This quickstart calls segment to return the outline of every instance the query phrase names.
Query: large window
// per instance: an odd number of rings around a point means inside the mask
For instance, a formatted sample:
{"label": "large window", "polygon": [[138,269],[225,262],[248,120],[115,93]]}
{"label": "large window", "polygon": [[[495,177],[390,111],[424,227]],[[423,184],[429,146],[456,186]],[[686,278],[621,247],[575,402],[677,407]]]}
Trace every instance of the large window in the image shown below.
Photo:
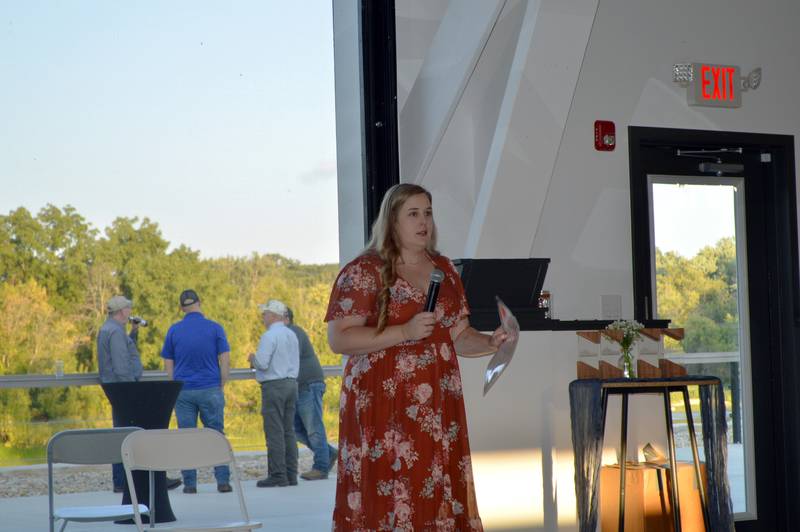
{"label": "large window", "polygon": [[[338,268],[338,243],[332,13],[330,1],[278,2],[249,1],[33,2],[4,2],[0,47],[2,119],[0,123],[0,281],[0,375],[95,372],[95,337],[105,317],[104,303],[117,292],[134,300],[134,312],[151,322],[140,336],[139,347],[146,370],[161,369],[160,349],[168,326],[180,318],[177,295],[190,286],[200,293],[205,313],[225,326],[232,348],[232,366],[244,368],[263,330],[255,305],[274,296],[294,308],[297,322],[308,331],[324,366],[340,364],[327,346],[323,317],[331,284]],[[0,390],[0,464],[42,459],[43,444],[54,430],[67,426],[108,425],[108,406],[98,387]],[[258,416],[259,399],[247,385],[228,389],[228,415]],[[326,418],[333,430],[337,405],[337,383],[329,381]],[[244,432],[230,438],[245,448],[263,448],[263,438]],[[228,427],[247,426],[232,419]]]}

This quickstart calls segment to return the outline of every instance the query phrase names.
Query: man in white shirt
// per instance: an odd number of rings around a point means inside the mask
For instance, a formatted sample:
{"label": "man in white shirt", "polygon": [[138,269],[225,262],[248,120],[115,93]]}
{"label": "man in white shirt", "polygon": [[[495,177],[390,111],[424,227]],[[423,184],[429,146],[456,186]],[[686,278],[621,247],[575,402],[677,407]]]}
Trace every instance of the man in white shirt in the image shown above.
{"label": "man in white shirt", "polygon": [[271,300],[259,306],[266,331],[261,337],[257,351],[249,356],[250,365],[256,370],[256,379],[261,385],[263,423],[268,453],[268,476],[256,482],[258,487],[282,487],[297,484],[298,460],[298,452],[294,427],[294,421],[298,391],[297,380],[299,369],[299,343],[297,337],[284,323],[287,312],[287,306],[279,300]]}

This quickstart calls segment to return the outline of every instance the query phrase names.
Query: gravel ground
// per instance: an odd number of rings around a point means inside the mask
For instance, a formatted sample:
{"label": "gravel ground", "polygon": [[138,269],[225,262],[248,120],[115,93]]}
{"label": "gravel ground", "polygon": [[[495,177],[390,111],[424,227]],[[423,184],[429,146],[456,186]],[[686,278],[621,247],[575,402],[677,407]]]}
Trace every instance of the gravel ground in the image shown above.
{"label": "gravel ground", "polygon": [[[54,475],[57,493],[71,493],[105,491],[112,491],[111,475],[110,465],[88,466],[56,465]],[[9,498],[48,495],[47,465],[42,465],[0,469],[0,498]],[[266,477],[266,452],[252,452],[250,453],[237,453],[236,458],[241,480],[251,480]],[[313,456],[308,449],[302,447],[299,451],[299,472],[305,472],[311,468]],[[215,482],[212,468],[198,470],[198,484]],[[168,478],[180,478],[180,471],[168,471]]]}

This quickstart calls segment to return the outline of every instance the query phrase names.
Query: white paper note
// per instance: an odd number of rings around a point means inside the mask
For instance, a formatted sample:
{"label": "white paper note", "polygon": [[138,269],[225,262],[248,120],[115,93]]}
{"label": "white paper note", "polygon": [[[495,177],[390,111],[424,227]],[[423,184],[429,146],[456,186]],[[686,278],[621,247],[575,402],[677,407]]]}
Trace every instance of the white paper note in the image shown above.
{"label": "white paper note", "polygon": [[520,329],[518,321],[501,299],[496,296],[499,317],[501,326],[508,335],[508,340],[503,343],[490,361],[485,373],[485,378],[483,395],[485,396],[511,362],[518,342]]}

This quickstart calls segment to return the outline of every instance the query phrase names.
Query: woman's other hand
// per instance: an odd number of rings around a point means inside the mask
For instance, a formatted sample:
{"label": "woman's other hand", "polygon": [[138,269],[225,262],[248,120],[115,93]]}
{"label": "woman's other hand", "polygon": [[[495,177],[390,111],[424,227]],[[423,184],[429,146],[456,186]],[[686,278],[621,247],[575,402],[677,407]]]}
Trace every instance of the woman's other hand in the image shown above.
{"label": "woman's other hand", "polygon": [[434,313],[430,312],[420,312],[413,317],[409,321],[402,325],[402,333],[406,341],[411,340],[420,340],[427,337],[432,333],[435,323]]}
{"label": "woman's other hand", "polygon": [[511,335],[508,334],[502,327],[498,327],[493,333],[489,341],[489,345],[494,348],[498,348],[504,343],[512,340]]}

